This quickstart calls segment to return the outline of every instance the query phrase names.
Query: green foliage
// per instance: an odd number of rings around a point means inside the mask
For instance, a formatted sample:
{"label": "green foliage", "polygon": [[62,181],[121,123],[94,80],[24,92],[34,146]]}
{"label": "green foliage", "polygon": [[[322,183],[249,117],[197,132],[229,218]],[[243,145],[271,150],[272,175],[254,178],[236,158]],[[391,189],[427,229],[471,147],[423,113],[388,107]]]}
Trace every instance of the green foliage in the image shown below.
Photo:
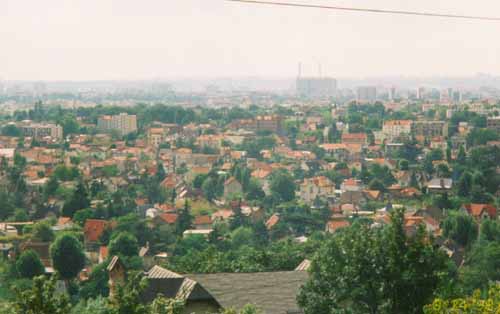
{"label": "green foliage", "polygon": [[473,218],[468,215],[460,213],[452,213],[444,220],[442,225],[443,235],[448,238],[452,239],[462,246],[467,246],[473,243],[473,242],[477,237],[478,231],[478,227],[476,223]]}
{"label": "green foliage", "polygon": [[[185,304],[183,300],[177,299],[169,299],[159,296],[151,304],[149,310],[149,314],[182,314],[184,309]],[[252,313],[247,313],[250,314]]]}
{"label": "green foliage", "polygon": [[96,298],[80,301],[77,305],[72,308],[71,314],[108,314],[108,300],[102,297],[96,297]]}
{"label": "green foliage", "polygon": [[50,252],[54,267],[63,280],[67,280],[75,278],[85,265],[85,256],[83,250],[82,245],[77,238],[70,234],[63,234],[57,238],[50,248]]}
{"label": "green foliage", "polygon": [[86,209],[82,209],[75,212],[72,220],[80,226],[83,227],[85,223],[86,220],[89,219],[95,218],[94,212],[92,209],[88,208]]}
{"label": "green foliage", "polygon": [[69,217],[73,217],[76,211],[90,207],[90,201],[88,195],[87,189],[84,183],[80,181],[77,186],[70,199],[64,204],[63,209],[63,216]]}
{"label": "green foliage", "polygon": [[22,292],[18,291],[13,305],[13,310],[15,314],[69,314],[71,307],[67,296],[56,292],[56,278],[54,277],[48,280],[44,276],[34,278],[32,289]]}
{"label": "green foliage", "polygon": [[476,289],[486,289],[490,282],[498,282],[500,279],[500,243],[494,241],[492,242],[477,242],[468,254],[467,254],[464,266],[461,270],[461,278],[463,282],[463,286],[464,290],[470,292]]}
{"label": "green foliage", "polygon": [[76,179],[79,178],[80,174],[79,170],[75,167],[67,167],[63,165],[58,165],[54,171],[53,176],[56,179],[60,181],[71,181]]}
{"label": "green foliage", "polygon": [[123,232],[112,238],[109,244],[109,255],[112,256],[116,255],[125,256],[129,257],[138,255],[139,248],[137,240],[134,235],[127,232]]}
{"label": "green foliage", "polygon": [[344,229],[327,242],[314,257],[310,271],[310,278],[299,294],[298,301],[306,314],[314,313],[421,313],[423,305],[429,302],[439,284],[446,269],[446,256],[426,240],[424,229],[420,229],[414,238],[408,238],[405,234],[403,224],[405,212],[397,210],[392,216],[392,222],[390,226],[380,229],[374,229],[366,225],[356,225]]}
{"label": "green foliage", "polygon": [[186,199],[184,206],[179,212],[179,214],[176,223],[176,234],[180,236],[184,233],[183,232],[187,230],[192,228],[193,218],[193,217],[190,212],[190,206],[188,201]]}
{"label": "green foliage", "polygon": [[32,232],[32,236],[37,240],[43,242],[51,242],[54,238],[54,233],[51,226],[50,222],[45,220],[46,221],[41,221],[34,224],[33,227]]}
{"label": "green foliage", "polygon": [[4,126],[1,131],[1,134],[5,136],[18,137],[22,135],[21,130],[14,124],[9,124],[5,126]]}
{"label": "green foliage", "polygon": [[110,301],[109,306],[109,314],[148,314],[148,307],[141,302],[141,294],[147,284],[146,278],[144,280],[141,273],[134,274],[130,274],[125,286],[117,286],[116,293]]}
{"label": "green foliage", "polygon": [[80,291],[80,295],[85,299],[103,297],[107,297],[109,293],[109,287],[108,283],[109,279],[107,268],[109,261],[106,261],[95,266],[92,270],[87,281],[83,282]]}
{"label": "green foliage", "polygon": [[278,199],[282,201],[287,202],[293,200],[295,197],[296,184],[295,183],[292,176],[287,172],[283,170],[277,170],[272,173],[270,183],[270,189],[273,195]]}
{"label": "green foliage", "polygon": [[20,256],[16,262],[16,268],[21,277],[30,279],[36,276],[43,275],[45,272],[45,268],[36,252],[32,250],[28,250],[23,252]]}

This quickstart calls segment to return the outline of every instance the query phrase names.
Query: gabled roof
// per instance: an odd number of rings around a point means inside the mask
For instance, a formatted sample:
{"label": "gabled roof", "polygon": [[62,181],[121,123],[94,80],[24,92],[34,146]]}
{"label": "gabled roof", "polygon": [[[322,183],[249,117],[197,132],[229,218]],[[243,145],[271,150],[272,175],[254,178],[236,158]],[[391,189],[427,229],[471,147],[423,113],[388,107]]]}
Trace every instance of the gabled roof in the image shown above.
{"label": "gabled roof", "polygon": [[302,285],[306,282],[309,274],[305,271],[283,271],[279,272],[245,273],[191,274],[185,275],[199,284],[224,308],[241,308],[247,304],[253,304],[265,314],[277,314],[300,313],[296,298]]}
{"label": "gabled roof", "polygon": [[483,215],[484,212],[486,212],[490,218],[495,218],[497,215],[497,209],[493,205],[487,204],[477,204],[471,203],[473,204],[466,204],[463,206],[470,215],[474,217],[478,218]]}

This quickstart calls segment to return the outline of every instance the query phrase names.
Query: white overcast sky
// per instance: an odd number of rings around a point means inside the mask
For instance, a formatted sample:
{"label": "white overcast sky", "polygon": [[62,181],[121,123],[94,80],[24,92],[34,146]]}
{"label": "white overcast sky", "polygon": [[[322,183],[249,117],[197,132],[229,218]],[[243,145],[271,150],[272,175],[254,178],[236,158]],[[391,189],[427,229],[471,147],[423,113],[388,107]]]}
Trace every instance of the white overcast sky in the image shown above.
{"label": "white overcast sky", "polygon": [[[313,9],[276,7],[232,3],[221,0],[0,0],[0,78],[11,80],[61,80],[182,78],[234,76],[290,77],[296,75],[298,62],[302,60],[305,74],[317,74],[317,64],[322,63],[323,74],[340,77],[459,75],[473,75],[480,72],[500,75],[500,22],[492,22],[341,12]],[[289,0],[298,3],[312,3],[389,9],[429,11],[475,15],[500,16],[500,0]]]}

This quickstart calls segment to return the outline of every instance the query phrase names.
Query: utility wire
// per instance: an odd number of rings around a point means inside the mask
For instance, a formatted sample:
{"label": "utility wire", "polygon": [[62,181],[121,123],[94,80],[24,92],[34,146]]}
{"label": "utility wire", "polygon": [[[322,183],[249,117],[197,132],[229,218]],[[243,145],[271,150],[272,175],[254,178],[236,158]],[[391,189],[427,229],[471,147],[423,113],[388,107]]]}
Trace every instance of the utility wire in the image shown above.
{"label": "utility wire", "polygon": [[467,15],[459,15],[439,13],[426,12],[406,11],[395,10],[375,9],[367,8],[345,7],[333,6],[310,4],[304,4],[285,2],[277,2],[261,0],[224,0],[230,2],[234,2],[250,4],[268,5],[281,6],[292,7],[311,8],[324,9],[346,11],[364,12],[373,13],[404,15],[422,16],[431,17],[451,18],[462,19],[477,20],[496,21],[500,21],[500,17],[471,16]]}

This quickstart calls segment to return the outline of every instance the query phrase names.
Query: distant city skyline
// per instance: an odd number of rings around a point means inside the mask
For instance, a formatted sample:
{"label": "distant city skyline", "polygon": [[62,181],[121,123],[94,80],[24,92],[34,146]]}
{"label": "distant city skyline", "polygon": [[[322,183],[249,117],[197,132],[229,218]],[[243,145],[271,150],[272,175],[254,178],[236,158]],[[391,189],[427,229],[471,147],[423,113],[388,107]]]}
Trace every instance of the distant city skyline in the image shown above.
{"label": "distant city skyline", "polygon": [[[339,78],[364,78],[386,76],[430,77],[435,76],[463,77],[483,73],[500,74],[500,42],[495,40],[500,23],[496,22],[452,20],[409,16],[382,16],[365,13],[334,12],[315,9],[282,8],[232,3],[216,0],[191,0],[175,1],[153,0],[140,1],[124,0],[78,0],[67,2],[56,0],[2,0],[0,4],[0,78],[7,80],[115,80],[235,77],[296,77],[298,61],[303,63],[304,75],[316,75],[318,63],[324,76]],[[426,0],[402,3],[396,0],[380,0],[375,4],[369,0],[293,0],[298,3],[320,3],[478,15],[491,15],[500,11],[500,4],[496,1],[482,1],[481,6],[465,0]]]}

